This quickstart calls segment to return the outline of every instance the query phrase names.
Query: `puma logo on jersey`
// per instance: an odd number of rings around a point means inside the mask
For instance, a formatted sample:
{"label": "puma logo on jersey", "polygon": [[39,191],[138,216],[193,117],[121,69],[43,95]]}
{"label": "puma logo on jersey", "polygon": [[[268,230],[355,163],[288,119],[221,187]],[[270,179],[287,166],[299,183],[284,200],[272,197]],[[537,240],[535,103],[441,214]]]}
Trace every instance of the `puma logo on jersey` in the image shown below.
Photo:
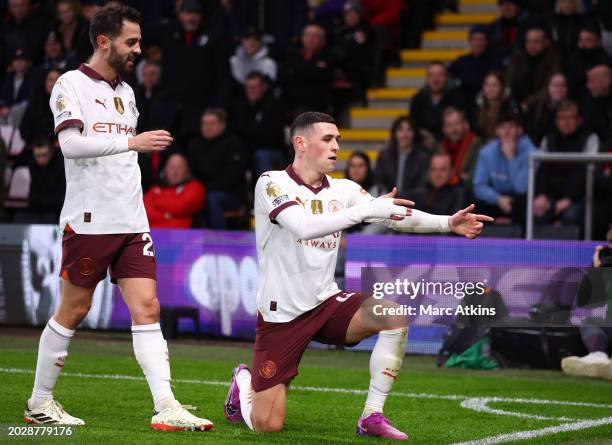
{"label": "puma logo on jersey", "polygon": [[95,101],[95,103],[102,105],[106,110],[106,104],[105,106],[106,99],[105,99],[102,101],[96,98]]}

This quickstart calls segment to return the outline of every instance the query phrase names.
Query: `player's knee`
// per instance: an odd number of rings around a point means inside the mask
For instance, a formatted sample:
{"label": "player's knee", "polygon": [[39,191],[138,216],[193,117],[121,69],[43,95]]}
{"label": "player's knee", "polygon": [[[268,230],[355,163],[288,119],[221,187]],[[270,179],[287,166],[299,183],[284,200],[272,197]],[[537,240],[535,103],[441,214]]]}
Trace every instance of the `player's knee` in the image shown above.
{"label": "player's knee", "polygon": [[160,309],[160,305],[158,300],[155,296],[151,296],[143,299],[139,303],[137,310],[136,319],[137,317],[142,323],[155,322],[159,319]]}
{"label": "player's knee", "polygon": [[260,432],[280,432],[284,425],[284,419],[278,416],[274,416],[270,415],[266,416],[256,415],[254,411],[252,414],[252,420],[253,426],[255,431]]}

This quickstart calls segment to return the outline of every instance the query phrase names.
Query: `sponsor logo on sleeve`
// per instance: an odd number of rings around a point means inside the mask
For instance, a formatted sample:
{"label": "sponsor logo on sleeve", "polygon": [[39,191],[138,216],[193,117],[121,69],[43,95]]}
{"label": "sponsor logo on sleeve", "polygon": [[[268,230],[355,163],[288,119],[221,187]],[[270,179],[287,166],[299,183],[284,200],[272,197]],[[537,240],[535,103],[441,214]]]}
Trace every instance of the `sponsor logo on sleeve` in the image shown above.
{"label": "sponsor logo on sleeve", "polygon": [[276,207],[277,207],[286,202],[289,201],[289,198],[287,194],[286,194],[276,197],[272,202],[273,206]]}
{"label": "sponsor logo on sleeve", "polygon": [[267,196],[271,198],[275,198],[279,196],[282,192],[280,186],[279,186],[271,181],[267,183],[266,188],[266,192]]}
{"label": "sponsor logo on sleeve", "polygon": [[72,115],[70,111],[64,111],[57,116],[57,120],[59,121],[60,120],[66,119],[71,117]]}
{"label": "sponsor logo on sleeve", "polygon": [[56,110],[59,112],[61,112],[65,110],[67,106],[67,102],[65,97],[61,94],[57,96],[55,104]]}

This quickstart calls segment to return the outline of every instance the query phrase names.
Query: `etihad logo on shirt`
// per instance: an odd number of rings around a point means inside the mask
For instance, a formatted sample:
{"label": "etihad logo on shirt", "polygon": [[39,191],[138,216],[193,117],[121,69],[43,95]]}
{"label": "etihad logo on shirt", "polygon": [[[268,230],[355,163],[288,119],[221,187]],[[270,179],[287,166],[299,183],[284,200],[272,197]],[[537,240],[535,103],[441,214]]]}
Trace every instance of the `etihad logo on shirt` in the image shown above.
{"label": "etihad logo on shirt", "polygon": [[97,122],[92,125],[92,130],[97,133],[108,134],[128,135],[135,136],[137,131],[132,127],[127,125],[117,123],[107,122]]}

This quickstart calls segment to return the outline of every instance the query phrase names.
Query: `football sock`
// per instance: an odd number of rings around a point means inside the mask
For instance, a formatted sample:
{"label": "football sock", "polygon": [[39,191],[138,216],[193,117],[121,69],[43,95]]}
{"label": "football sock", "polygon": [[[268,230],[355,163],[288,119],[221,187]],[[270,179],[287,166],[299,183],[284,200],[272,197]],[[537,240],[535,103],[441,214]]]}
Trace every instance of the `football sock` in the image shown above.
{"label": "football sock", "polygon": [[164,409],[170,407],[172,403],[175,399],[170,385],[171,377],[169,359],[167,347],[167,342],[164,340],[159,323],[144,325],[133,325],[131,329],[132,331],[134,354],[142,369],[148,383],[152,394],[156,413]]}
{"label": "football sock", "polygon": [[405,353],[405,347],[407,339],[408,328],[399,328],[399,329],[380,331],[376,344],[371,355],[370,364],[370,372],[371,376],[367,398],[362,416],[364,419],[374,412],[382,413],[385,401],[400,370]]}
{"label": "football sock", "polygon": [[45,327],[40,338],[39,344],[34,386],[30,400],[28,402],[29,408],[37,408],[41,406],[46,402],[53,399],[52,392],[67,357],[69,344],[75,332],[75,331],[64,327],[51,318]]}
{"label": "football sock", "polygon": [[240,391],[239,393],[241,412],[245,422],[252,431],[253,429],[251,418],[252,407],[251,384],[251,373],[246,369],[242,369],[236,376],[236,382]]}

